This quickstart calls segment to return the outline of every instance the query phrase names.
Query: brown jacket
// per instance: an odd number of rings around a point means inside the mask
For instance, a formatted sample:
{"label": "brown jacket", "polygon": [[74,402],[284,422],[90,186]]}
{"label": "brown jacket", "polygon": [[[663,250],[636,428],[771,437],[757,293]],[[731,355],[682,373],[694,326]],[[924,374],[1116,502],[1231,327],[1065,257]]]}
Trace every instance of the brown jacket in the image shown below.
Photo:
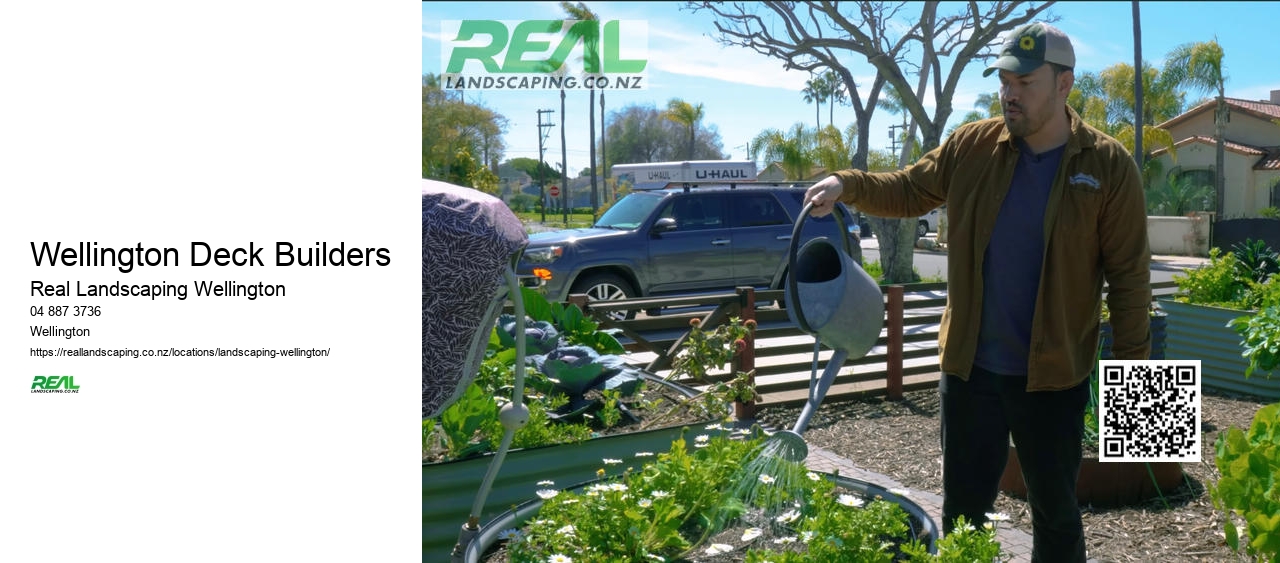
{"label": "brown jacket", "polygon": [[[1128,152],[1113,139],[1083,122],[1069,107],[1071,133],[1047,202],[1044,228],[1046,245],[1033,321],[1027,391],[1067,389],[1087,379],[1094,366],[1099,342],[1101,294],[1104,276],[1109,286],[1108,300],[1114,337],[1113,354],[1120,360],[1147,360],[1149,352],[1150,259],[1144,194],[1137,166]],[[961,126],[943,144],[903,171],[881,173],[845,170],[834,173],[844,185],[842,200],[872,215],[888,217],[917,217],[945,203],[948,223],[948,302],[941,321],[939,342],[941,370],[967,380],[975,356],[983,290],[982,263],[1000,205],[1009,189],[1019,150],[999,117]]]}

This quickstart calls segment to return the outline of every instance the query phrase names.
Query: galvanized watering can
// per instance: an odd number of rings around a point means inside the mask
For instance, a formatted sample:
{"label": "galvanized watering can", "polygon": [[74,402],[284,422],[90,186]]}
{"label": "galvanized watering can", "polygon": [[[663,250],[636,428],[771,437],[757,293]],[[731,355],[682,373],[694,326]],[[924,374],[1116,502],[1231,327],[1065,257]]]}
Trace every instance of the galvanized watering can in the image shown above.
{"label": "galvanized watering can", "polygon": [[879,337],[884,321],[884,300],[882,291],[876,281],[853,260],[849,237],[845,236],[846,227],[839,213],[833,214],[844,239],[843,252],[827,237],[812,239],[797,251],[803,223],[811,210],[813,204],[806,204],[796,222],[791,238],[786,295],[788,316],[803,331],[816,337],[819,342],[833,350],[821,377],[817,377],[817,351],[816,347],[808,400],[794,428],[774,434],[767,443],[777,455],[799,461],[807,456],[807,446],[801,436],[841,367],[848,358],[860,358],[870,351]]}

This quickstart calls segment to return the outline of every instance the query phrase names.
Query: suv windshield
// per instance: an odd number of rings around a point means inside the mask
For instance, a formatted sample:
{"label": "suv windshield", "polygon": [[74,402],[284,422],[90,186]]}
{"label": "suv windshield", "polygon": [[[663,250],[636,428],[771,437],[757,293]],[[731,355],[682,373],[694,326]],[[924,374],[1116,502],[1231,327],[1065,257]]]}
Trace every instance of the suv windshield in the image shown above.
{"label": "suv windshield", "polygon": [[653,210],[662,200],[662,195],[658,193],[632,193],[623,198],[608,209],[594,226],[600,228],[631,230],[638,228],[650,215]]}

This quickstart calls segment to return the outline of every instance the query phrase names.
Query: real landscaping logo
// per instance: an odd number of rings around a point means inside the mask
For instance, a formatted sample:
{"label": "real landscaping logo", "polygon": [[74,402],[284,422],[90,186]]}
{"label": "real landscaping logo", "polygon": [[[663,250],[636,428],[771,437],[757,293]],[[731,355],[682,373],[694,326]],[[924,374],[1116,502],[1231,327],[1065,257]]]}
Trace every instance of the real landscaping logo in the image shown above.
{"label": "real landscaping logo", "polygon": [[31,385],[31,393],[79,393],[80,386],[74,383],[74,376],[35,375]]}
{"label": "real landscaping logo", "polygon": [[447,20],[442,22],[442,87],[446,90],[527,90],[647,89],[648,22],[640,20],[534,20],[516,21],[494,20]]}

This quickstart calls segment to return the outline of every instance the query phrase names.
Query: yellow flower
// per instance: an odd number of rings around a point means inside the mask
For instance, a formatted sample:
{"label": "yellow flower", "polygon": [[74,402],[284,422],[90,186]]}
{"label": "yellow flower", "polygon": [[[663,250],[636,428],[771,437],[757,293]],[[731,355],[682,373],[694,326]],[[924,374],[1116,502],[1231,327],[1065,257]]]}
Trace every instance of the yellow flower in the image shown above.
{"label": "yellow flower", "polygon": [[1027,51],[1033,50],[1036,46],[1034,37],[1029,36],[1024,36],[1020,39],[1019,44],[1020,48]]}

